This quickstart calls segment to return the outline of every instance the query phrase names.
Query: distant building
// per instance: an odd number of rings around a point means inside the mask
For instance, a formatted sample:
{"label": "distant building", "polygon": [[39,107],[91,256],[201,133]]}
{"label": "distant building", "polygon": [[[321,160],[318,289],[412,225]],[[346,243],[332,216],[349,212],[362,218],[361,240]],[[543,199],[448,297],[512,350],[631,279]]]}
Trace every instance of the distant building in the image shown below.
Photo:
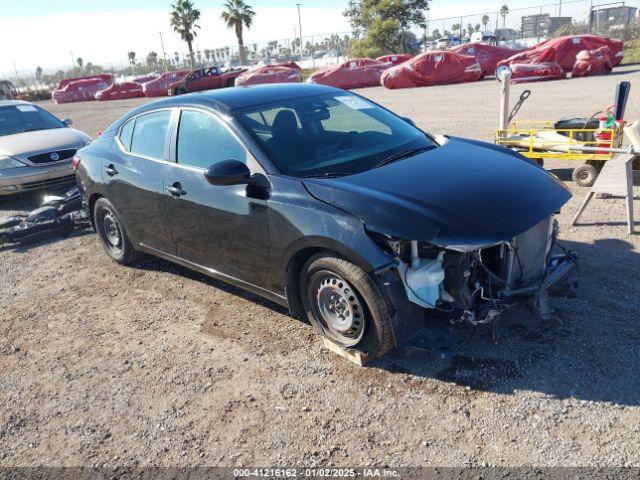
{"label": "distant building", "polygon": [[572,17],[551,17],[549,13],[545,14],[522,16],[522,25],[521,29],[523,37],[547,37],[554,34],[560,27],[571,24]]}
{"label": "distant building", "polygon": [[614,27],[623,27],[635,21],[637,10],[635,7],[623,6],[595,9],[591,11],[591,16],[590,20],[591,26],[597,30],[604,29],[608,29]]}
{"label": "distant building", "polygon": [[521,33],[515,30],[508,28],[504,28],[500,29],[495,29],[494,35],[498,41],[509,41],[516,40],[521,38]]}

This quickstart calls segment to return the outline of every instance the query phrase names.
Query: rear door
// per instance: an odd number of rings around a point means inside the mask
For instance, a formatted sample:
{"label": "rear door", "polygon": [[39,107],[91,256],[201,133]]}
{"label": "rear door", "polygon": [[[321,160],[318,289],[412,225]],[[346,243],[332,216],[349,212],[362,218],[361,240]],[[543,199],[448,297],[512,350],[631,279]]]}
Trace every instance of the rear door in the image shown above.
{"label": "rear door", "polygon": [[[177,255],[189,261],[251,284],[263,287],[267,284],[268,237],[267,230],[267,209],[265,196],[256,195],[245,185],[215,186],[208,183],[204,176],[205,170],[216,162],[231,159],[246,162],[252,173],[261,173],[260,167],[237,137],[219,117],[208,111],[186,108],[181,111],[175,138],[172,142],[175,163],[171,164],[165,174],[165,194],[168,216],[177,247]],[[178,196],[167,189],[180,192]]]}
{"label": "rear door", "polygon": [[102,159],[103,177],[107,185],[107,197],[120,213],[128,233],[134,243],[142,243],[165,252],[175,253],[175,243],[171,234],[165,206],[164,187],[164,177],[167,166],[169,147],[168,135],[172,109],[163,109],[142,114],[130,120],[121,127],[112,147],[112,156]]}

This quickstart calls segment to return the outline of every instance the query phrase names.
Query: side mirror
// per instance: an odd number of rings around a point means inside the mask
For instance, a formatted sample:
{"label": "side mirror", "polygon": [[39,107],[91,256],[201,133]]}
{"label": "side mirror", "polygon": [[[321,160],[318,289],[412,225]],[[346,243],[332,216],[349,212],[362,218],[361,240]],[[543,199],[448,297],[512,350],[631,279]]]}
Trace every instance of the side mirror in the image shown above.
{"label": "side mirror", "polygon": [[62,122],[64,124],[67,126],[71,126],[73,123],[73,121],[74,120],[66,118],[68,119],[63,119]]}
{"label": "side mirror", "polygon": [[243,163],[234,159],[230,159],[215,163],[208,168],[204,175],[208,183],[212,185],[221,186],[245,184],[249,184],[250,182],[251,174],[247,166]]}
{"label": "side mirror", "polygon": [[415,127],[416,126],[414,121],[411,118],[407,117],[401,117],[404,121]]}

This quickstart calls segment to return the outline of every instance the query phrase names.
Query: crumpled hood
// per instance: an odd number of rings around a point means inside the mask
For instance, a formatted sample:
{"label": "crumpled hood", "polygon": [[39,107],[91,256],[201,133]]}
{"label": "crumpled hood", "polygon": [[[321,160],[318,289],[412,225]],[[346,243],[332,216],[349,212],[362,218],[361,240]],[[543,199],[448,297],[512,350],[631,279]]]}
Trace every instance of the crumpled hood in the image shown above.
{"label": "crumpled hood", "polygon": [[510,150],[488,143],[453,137],[447,144],[407,159],[359,174],[336,178],[318,179],[305,179],[304,184],[312,196],[361,219],[369,230],[405,239],[432,242],[442,246],[467,244],[482,245],[508,240],[532,227],[561,208],[572,196],[557,180],[533,162]]}
{"label": "crumpled hood", "polygon": [[36,131],[4,136],[0,136],[0,155],[10,156],[17,159],[22,159],[34,154],[58,150],[73,149],[78,149],[84,147],[86,142],[90,141],[90,137],[82,132],[71,128],[58,128],[54,129]]}

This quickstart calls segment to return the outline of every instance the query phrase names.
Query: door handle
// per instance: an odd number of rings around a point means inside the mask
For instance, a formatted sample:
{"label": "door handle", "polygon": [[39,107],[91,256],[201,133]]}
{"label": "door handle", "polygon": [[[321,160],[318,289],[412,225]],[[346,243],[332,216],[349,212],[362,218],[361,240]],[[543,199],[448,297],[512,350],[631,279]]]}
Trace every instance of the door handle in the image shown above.
{"label": "door handle", "polygon": [[185,195],[186,195],[187,192],[180,187],[182,186],[178,183],[174,183],[172,186],[168,186],[166,189],[171,195],[175,197],[179,197]]}
{"label": "door handle", "polygon": [[112,176],[117,175],[118,173],[117,169],[112,165],[114,164],[111,164],[104,169],[107,174],[107,175]]}

